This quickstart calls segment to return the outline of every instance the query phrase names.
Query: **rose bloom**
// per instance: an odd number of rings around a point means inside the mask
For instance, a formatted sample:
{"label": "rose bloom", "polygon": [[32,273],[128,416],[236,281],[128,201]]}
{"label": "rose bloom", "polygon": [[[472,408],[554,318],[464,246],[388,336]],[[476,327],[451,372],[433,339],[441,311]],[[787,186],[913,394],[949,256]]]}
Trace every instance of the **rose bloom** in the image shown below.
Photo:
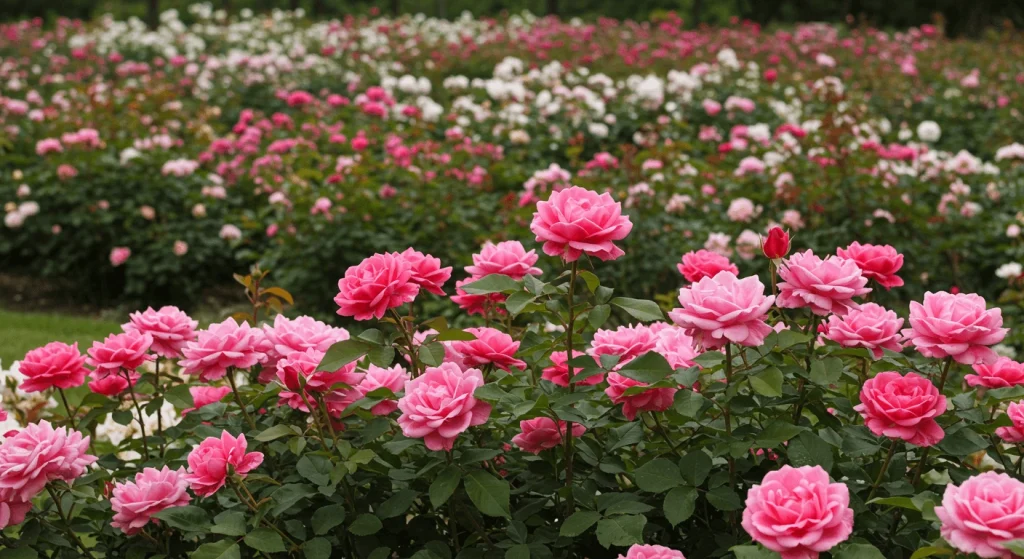
{"label": "rose bloom", "polygon": [[159,356],[167,358],[177,358],[181,356],[181,351],[186,343],[195,339],[195,332],[198,322],[192,319],[185,313],[176,307],[172,306],[163,306],[158,311],[149,306],[146,311],[131,313],[129,322],[122,325],[122,329],[126,332],[137,332],[149,334],[152,338],[151,350]]}
{"label": "rose bloom", "polygon": [[797,468],[785,465],[778,470],[767,473],[760,484],[752,486],[748,492],[742,517],[742,527],[755,541],[780,554],[783,559],[817,559],[820,553],[828,551],[849,537],[853,529],[854,515],[849,505],[849,489],[844,483],[831,483],[828,474],[819,466],[805,466]]}
{"label": "rose bloom", "polygon": [[788,232],[784,231],[781,227],[775,226],[770,229],[766,238],[761,245],[762,252],[768,259],[777,260],[784,258],[789,253],[790,247],[790,238]]}
{"label": "rose bloom", "polygon": [[738,276],[739,272],[738,268],[730,262],[728,258],[720,254],[703,249],[689,252],[682,256],[682,262],[676,267],[686,280],[693,282],[697,282],[706,277],[713,277],[721,271],[727,271]]}
{"label": "rose bloom", "polygon": [[109,257],[109,260],[112,266],[117,267],[125,263],[131,257],[131,250],[127,247],[116,247],[111,250]]}
{"label": "rose bloom", "polygon": [[[665,358],[673,369],[682,368],[687,368],[695,366],[694,360],[699,354],[695,349],[693,340],[684,329],[676,326],[666,325],[666,327],[660,328],[656,331],[657,341],[654,349]],[[652,325],[651,330],[655,330]]]}
{"label": "rose bloom", "polygon": [[933,358],[953,357],[957,362],[972,365],[976,363],[987,364],[995,361],[999,356],[988,347],[1002,341],[1009,329],[1002,328],[1001,308],[987,310],[985,300],[976,294],[952,294],[944,292],[927,292],[922,303],[910,302],[909,328],[903,330],[903,334],[922,355]]}
{"label": "rose bloom", "polygon": [[836,257],[828,257],[823,260],[808,250],[793,255],[784,261],[778,271],[782,282],[778,284],[779,294],[777,304],[783,308],[796,308],[809,307],[814,314],[825,316],[832,313],[842,316],[859,305],[852,298],[869,293],[871,289],[865,287],[868,280],[854,261]]}
{"label": "rose bloom", "polygon": [[972,366],[973,370],[976,374],[967,374],[965,378],[969,386],[983,386],[987,388],[1001,388],[1013,386],[1024,385],[1024,364],[1018,363],[1007,357],[999,357],[996,361],[990,364],[983,364],[977,363]]}
{"label": "rose bloom", "polygon": [[865,424],[875,435],[904,440],[915,445],[925,447],[935,445],[944,438],[944,432],[935,419],[946,411],[946,399],[928,379],[912,372],[904,376],[894,372],[881,372],[864,383],[860,395],[860,404],[853,408],[865,419]]}
{"label": "rose bloom", "polygon": [[1005,441],[1011,443],[1017,443],[1024,442],[1024,401],[1012,402],[1007,407],[1006,414],[1012,423],[1011,426],[998,427],[995,431],[995,434]]}
{"label": "rose bloom", "polygon": [[259,349],[263,339],[261,331],[250,327],[247,322],[238,323],[231,317],[222,322],[210,325],[208,329],[199,331],[197,340],[188,342],[182,351],[184,359],[178,363],[183,369],[183,373],[189,375],[198,375],[201,381],[208,382],[224,377],[229,368],[246,370],[266,360],[266,355]]}
{"label": "rose bloom", "polygon": [[474,397],[474,391],[485,383],[480,370],[471,368],[464,371],[452,363],[443,363],[437,367],[428,367],[424,373],[406,384],[405,395],[398,401],[398,408],[402,411],[398,421],[404,435],[411,438],[423,438],[428,449],[436,451],[451,451],[457,436],[471,426],[484,424],[490,416],[491,405]]}
{"label": "rose bloom", "polygon": [[628,389],[634,387],[644,387],[649,385],[613,372],[608,374],[607,379],[609,387],[604,391],[614,404],[622,404],[622,411],[627,420],[633,421],[638,412],[647,411],[651,412],[664,411],[672,406],[677,388],[655,388],[633,395],[624,395]]}
{"label": "rose bloom", "polygon": [[501,314],[505,314],[505,310],[502,305],[506,299],[505,295],[500,293],[480,294],[471,294],[466,292],[462,287],[467,284],[472,283],[482,278],[476,277],[472,277],[456,282],[456,295],[451,296],[451,300],[456,303],[459,307],[469,315],[475,315],[485,316],[488,310],[492,310]]}
{"label": "rose bloom", "polygon": [[983,558],[1012,559],[1018,557],[1000,545],[1012,540],[1024,539],[1024,525],[1021,521],[1024,516],[1024,483],[1006,474],[989,471],[969,478],[959,486],[947,484],[941,505],[934,509],[941,523],[940,531],[943,538],[955,548],[965,553],[972,553]]}
{"label": "rose bloom", "polygon": [[892,246],[884,245],[861,244],[855,241],[845,249],[841,248],[837,249],[837,255],[842,258],[853,260],[861,270],[864,276],[877,282],[887,289],[904,285],[903,280],[896,275],[903,265],[904,257],[895,250]]}
{"label": "rose bloom", "polygon": [[105,369],[99,369],[90,373],[91,380],[88,384],[89,389],[95,393],[107,396],[117,396],[130,386],[134,386],[142,375],[134,371],[128,371],[124,373]]}
{"label": "rose bloom", "polygon": [[629,548],[625,556],[619,555],[617,559],[686,559],[682,552],[658,545],[645,545],[635,544]]}
{"label": "rose bloom", "polygon": [[388,309],[398,307],[414,300],[419,291],[419,286],[413,279],[413,271],[408,261],[398,253],[373,254],[358,265],[350,267],[346,270],[344,277],[339,280],[339,293],[334,299],[339,308],[337,314],[360,320],[381,319]]}
{"label": "rose bloom", "polygon": [[614,355],[619,356],[618,366],[655,349],[657,342],[657,336],[646,326],[641,324],[634,326],[630,325],[621,326],[614,330],[600,329],[595,332],[589,353],[599,360],[601,355]]}
{"label": "rose bloom", "polygon": [[276,372],[276,364],[283,357],[295,351],[303,351],[307,349],[314,349],[325,353],[334,343],[350,339],[350,333],[344,328],[330,326],[309,316],[299,316],[293,320],[279,314],[274,319],[273,325],[266,324],[262,325],[263,339],[260,349],[266,356],[267,360],[260,374],[260,382],[266,383],[273,379]]}
{"label": "rose bloom", "polygon": [[[315,407],[316,394],[339,390],[350,391],[362,381],[362,374],[355,372],[356,362],[349,363],[335,371],[318,371],[317,369],[325,354],[312,348],[301,352],[293,352],[279,361],[276,366],[277,381],[285,388],[279,394],[279,403],[306,412],[310,411],[306,402]],[[334,387],[339,384],[346,384],[350,388]]]}
{"label": "rose bloom", "polygon": [[30,424],[13,435],[6,438],[0,448],[0,495],[8,495],[4,500],[23,502],[28,502],[43,490],[47,483],[60,479],[69,484],[85,473],[86,467],[98,459],[94,456],[87,454],[90,439],[75,431],[62,427],[54,429],[48,421],[41,420],[35,424]]}
{"label": "rose bloom", "polygon": [[193,407],[182,410],[182,416],[203,407],[220,401],[226,395],[231,392],[231,388],[227,386],[216,387],[204,386],[190,386],[189,390],[193,400]]}
{"label": "rose bloom", "polygon": [[[409,373],[399,365],[395,365],[389,368],[384,368],[370,364],[360,383],[356,388],[362,398],[377,389],[386,388],[396,395],[403,391],[406,384],[410,379]],[[380,416],[388,415],[399,408],[396,400],[383,400],[372,407],[370,411],[373,415]]]}
{"label": "rose bloom", "polygon": [[633,225],[628,217],[621,214],[621,205],[606,192],[600,194],[577,186],[552,193],[548,201],[539,202],[530,227],[538,242],[544,242],[543,251],[550,256],[560,256],[567,262],[574,262],[583,254],[606,261],[620,258],[625,253],[613,243],[623,239],[630,233]]}
{"label": "rose bloom", "polygon": [[411,271],[411,281],[425,290],[435,295],[444,296],[443,284],[451,278],[452,266],[442,268],[440,259],[422,253],[409,248],[400,254],[409,264]]}
{"label": "rose bloom", "polygon": [[[560,420],[556,423],[553,419],[544,416],[520,422],[521,432],[512,438],[512,443],[526,452],[537,454],[543,451],[560,446],[564,441],[564,435],[567,430],[567,422]],[[572,423],[572,436],[577,437],[582,435],[587,429],[579,423]]]}
{"label": "rose bloom", "polygon": [[483,247],[480,253],[472,255],[473,265],[465,267],[465,271],[477,279],[492,274],[502,274],[519,281],[526,275],[541,275],[542,271],[533,265],[539,260],[535,250],[526,251],[520,241],[504,241],[497,244],[488,241]]}
{"label": "rose bloom", "polygon": [[900,329],[905,321],[893,312],[873,303],[865,303],[857,310],[852,310],[843,317],[832,315],[828,317],[825,337],[847,348],[861,347],[871,350],[875,359],[882,358],[884,348],[898,353],[902,350]]}
{"label": "rose bloom", "polygon": [[84,367],[85,357],[79,352],[77,343],[70,346],[61,342],[51,342],[42,347],[29,351],[19,365],[19,372],[26,377],[18,387],[25,392],[40,392],[52,388],[70,389],[82,385],[88,370]]}
{"label": "rose bloom", "polygon": [[189,468],[185,478],[196,495],[206,497],[213,495],[226,483],[230,467],[234,474],[243,478],[263,462],[264,456],[261,452],[247,452],[247,442],[244,434],[234,437],[225,430],[220,438],[210,437],[205,439],[189,453],[187,460]]}
{"label": "rose bloom", "polygon": [[526,369],[526,363],[514,357],[521,343],[513,340],[511,336],[493,328],[483,327],[479,328],[468,328],[464,330],[477,338],[469,341],[453,341],[451,345],[452,349],[463,357],[464,364],[469,367],[476,367],[491,364],[505,371],[509,371],[513,367],[524,370]]}
{"label": "rose bloom", "polygon": [[[554,351],[550,356],[553,365],[542,370],[542,378],[558,386],[565,387],[569,387],[568,370],[568,366],[565,351]],[[595,385],[601,383],[604,379],[603,373],[593,375],[576,382],[575,384],[589,386]],[[573,350],[574,359],[588,354],[579,351]],[[574,366],[574,375],[579,375],[582,369],[580,366]]]}
{"label": "rose bloom", "polygon": [[764,295],[764,286],[755,275],[740,280],[731,272],[723,271],[712,277],[704,278],[688,287],[680,288],[679,301],[682,307],[669,312],[670,318],[698,343],[706,349],[718,349],[730,342],[747,346],[758,346],[762,344],[766,335],[773,331],[765,322],[766,314],[774,301],[774,297]]}
{"label": "rose bloom", "polygon": [[111,525],[129,536],[137,534],[151,521],[158,522],[152,515],[168,508],[184,506],[190,503],[190,498],[184,469],[172,470],[165,465],[161,470],[146,468],[136,474],[134,481],[121,482],[115,483],[110,501],[114,515]]}
{"label": "rose bloom", "polygon": [[14,496],[4,491],[0,491],[0,530],[20,524],[24,521],[27,514],[32,509],[32,502],[15,500]]}
{"label": "rose bloom", "polygon": [[103,373],[115,375],[133,371],[154,357],[147,353],[154,340],[150,334],[136,331],[131,331],[118,334],[110,335],[101,342],[96,341],[88,351],[86,363],[94,368],[97,374]]}

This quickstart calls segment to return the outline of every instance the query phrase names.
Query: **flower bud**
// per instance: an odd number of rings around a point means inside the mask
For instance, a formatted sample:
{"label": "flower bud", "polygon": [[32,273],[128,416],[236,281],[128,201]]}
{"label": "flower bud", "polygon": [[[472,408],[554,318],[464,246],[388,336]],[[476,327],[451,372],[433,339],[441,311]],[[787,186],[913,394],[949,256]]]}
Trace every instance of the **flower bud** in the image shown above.
{"label": "flower bud", "polygon": [[774,260],[783,258],[790,252],[790,238],[788,233],[784,231],[781,227],[775,226],[769,232],[767,237],[762,243],[762,250],[764,255],[768,258]]}

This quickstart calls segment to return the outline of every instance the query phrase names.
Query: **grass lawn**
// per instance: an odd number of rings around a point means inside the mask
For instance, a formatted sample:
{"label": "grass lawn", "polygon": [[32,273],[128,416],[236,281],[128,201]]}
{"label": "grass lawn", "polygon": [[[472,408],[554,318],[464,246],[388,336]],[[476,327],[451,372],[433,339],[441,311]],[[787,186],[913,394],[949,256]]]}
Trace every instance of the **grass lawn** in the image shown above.
{"label": "grass lawn", "polygon": [[52,341],[61,341],[67,343],[78,342],[80,350],[84,353],[93,340],[102,339],[107,335],[120,330],[120,323],[94,318],[42,313],[30,313],[10,311],[0,309],[0,362],[6,369],[12,361],[21,359],[28,351]]}

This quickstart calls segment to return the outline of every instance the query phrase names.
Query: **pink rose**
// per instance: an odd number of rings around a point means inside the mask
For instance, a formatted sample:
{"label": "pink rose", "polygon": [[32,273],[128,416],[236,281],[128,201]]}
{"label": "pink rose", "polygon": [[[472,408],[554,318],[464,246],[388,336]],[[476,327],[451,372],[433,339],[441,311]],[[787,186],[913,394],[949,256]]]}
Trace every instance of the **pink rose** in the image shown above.
{"label": "pink rose", "polygon": [[485,384],[480,370],[471,368],[463,371],[454,363],[443,363],[438,367],[428,367],[424,373],[406,384],[405,395],[398,401],[398,408],[402,411],[398,421],[404,435],[411,438],[423,438],[428,449],[436,451],[452,449],[457,436],[471,426],[480,425],[486,422],[492,412],[489,404],[474,397],[475,390]]}
{"label": "pink rose", "polygon": [[109,257],[109,260],[112,266],[117,267],[125,263],[131,257],[131,250],[127,247],[116,247],[111,250]]}
{"label": "pink rose", "polygon": [[706,277],[713,277],[721,271],[727,271],[738,276],[739,272],[738,268],[726,257],[717,253],[702,249],[697,251],[692,251],[683,255],[681,264],[677,264],[677,268],[687,281],[696,282]]}
{"label": "pink rose", "polygon": [[781,308],[796,308],[809,307],[814,314],[825,316],[832,313],[842,316],[859,305],[852,298],[869,293],[872,289],[864,287],[868,280],[854,261],[836,257],[828,257],[823,260],[808,250],[791,256],[779,267],[779,276],[784,281],[778,284],[779,294],[777,302]]}
{"label": "pink rose", "polygon": [[894,247],[886,245],[861,244],[855,241],[845,249],[837,248],[837,255],[842,258],[853,260],[861,270],[864,276],[874,280],[887,289],[904,285],[903,280],[896,275],[903,265],[904,259],[903,255],[899,254]]}
{"label": "pink rose", "polygon": [[313,349],[325,353],[334,343],[350,339],[350,333],[344,328],[330,326],[309,316],[300,316],[292,320],[280,314],[274,317],[273,325],[266,324],[262,325],[263,341],[260,348],[262,352],[266,354],[267,360],[260,374],[260,382],[267,383],[275,377],[277,361],[292,352]]}
{"label": "pink rose", "polygon": [[819,466],[804,466],[797,469],[785,464],[778,470],[767,473],[761,484],[752,486],[748,492],[742,517],[742,526],[753,539],[768,548],[779,553],[783,559],[817,559],[820,553],[828,551],[849,537],[853,529],[854,515],[849,505],[849,489],[844,483],[831,483],[828,474]]}
{"label": "pink rose", "polygon": [[185,409],[181,412],[182,416],[203,407],[220,401],[226,395],[231,392],[231,388],[227,386],[218,387],[202,386],[190,386],[189,390],[193,400],[194,407]]}
{"label": "pink rose", "polygon": [[213,495],[226,483],[230,468],[234,474],[243,478],[262,463],[264,456],[261,452],[247,452],[247,442],[244,434],[234,437],[225,430],[220,438],[210,437],[205,439],[189,453],[187,460],[189,467],[185,478],[196,495],[206,497]]}
{"label": "pink rose", "polygon": [[613,243],[623,239],[629,234],[633,226],[628,216],[622,216],[620,203],[614,201],[607,192],[599,194],[576,186],[568,188],[551,194],[548,201],[539,202],[530,227],[538,242],[544,242],[543,249],[546,254],[561,257],[568,262],[576,261],[583,253],[605,261],[620,258],[625,253]]}
{"label": "pink rose", "polygon": [[941,506],[935,507],[934,511],[941,523],[940,534],[953,547],[965,553],[973,553],[983,558],[1013,559],[1017,556],[1002,547],[1002,543],[1024,538],[1024,483],[1006,474],[990,471],[971,477],[958,486],[950,484],[946,486]]}
{"label": "pink rose", "polygon": [[111,525],[129,536],[137,534],[151,521],[157,523],[153,515],[168,508],[184,506],[190,503],[190,498],[184,469],[172,470],[165,465],[161,470],[146,468],[136,474],[134,481],[120,482],[116,483],[110,500],[112,509],[115,513]]}
{"label": "pink rose", "polygon": [[495,244],[488,241],[483,247],[480,253],[472,255],[473,265],[465,267],[465,271],[478,279],[491,274],[502,274],[519,281],[526,275],[541,275],[542,271],[533,265],[539,260],[535,250],[526,251],[522,244],[518,241],[505,241]]}
{"label": "pink rose", "polygon": [[946,399],[928,379],[912,372],[904,376],[894,372],[881,372],[864,383],[860,395],[860,403],[854,409],[864,417],[865,424],[875,435],[904,440],[918,446],[933,446],[944,438],[944,432],[934,419],[946,412]]}
{"label": "pink rose", "polygon": [[622,404],[622,411],[627,420],[633,421],[638,413],[645,411],[653,412],[664,411],[672,406],[677,388],[655,388],[646,390],[638,394],[630,395],[624,393],[629,389],[635,387],[645,387],[649,385],[613,372],[608,374],[607,379],[609,386],[605,391],[606,394],[614,404]]}
{"label": "pink rose", "polygon": [[130,386],[134,386],[137,382],[141,375],[134,371],[130,371],[123,373],[107,370],[98,370],[90,373],[91,380],[88,384],[89,389],[95,393],[107,396],[117,396]]}
{"label": "pink rose", "polygon": [[599,329],[594,335],[589,353],[599,360],[601,355],[615,355],[620,357],[616,368],[637,357],[655,349],[657,342],[657,336],[647,327],[641,324],[636,326],[628,325],[619,327],[615,330]]}
{"label": "pink rose", "polygon": [[965,364],[992,363],[998,359],[998,355],[988,347],[1002,341],[1009,329],[1002,328],[1001,308],[987,310],[985,300],[976,294],[952,294],[944,292],[927,292],[922,303],[910,302],[909,327],[902,332],[913,346],[924,356],[935,358],[953,357],[957,362]]}
{"label": "pink rose", "polygon": [[[568,366],[565,351],[554,351],[550,356],[553,365],[542,370],[542,378],[558,386],[565,387],[569,387],[568,376]],[[587,386],[591,386],[601,383],[604,379],[603,373],[593,375],[576,382],[575,384]],[[573,350],[574,359],[588,354],[579,351]],[[581,371],[581,367],[574,365],[574,375],[578,375]]]}
{"label": "pink rose", "polygon": [[181,350],[187,343],[195,338],[195,332],[198,322],[192,319],[177,307],[169,306],[164,306],[157,311],[150,307],[144,312],[135,312],[130,315],[130,321],[122,326],[125,332],[137,332],[149,334],[153,340],[151,348],[153,352],[162,357],[169,358],[177,358],[181,356]]}
{"label": "pink rose", "polygon": [[618,559],[686,559],[682,552],[658,545],[645,545],[635,544],[629,548],[625,556],[619,555]]}
{"label": "pink rose", "polygon": [[443,284],[451,278],[452,266],[442,268],[440,259],[422,253],[409,248],[400,254],[409,264],[411,271],[411,281],[425,290],[435,295],[444,296]]}
{"label": "pink rose", "polygon": [[29,351],[19,365],[19,372],[26,377],[18,388],[25,392],[40,392],[52,388],[70,389],[82,385],[88,371],[84,366],[86,359],[79,351],[77,343],[70,346],[61,342],[51,342],[42,347]]}
{"label": "pink rose", "polygon": [[343,278],[338,281],[339,293],[335,298],[339,315],[352,317],[356,320],[381,319],[388,309],[398,307],[414,300],[420,288],[413,278],[413,272],[409,263],[403,256],[397,253],[373,254],[358,265],[347,268]]}
{"label": "pink rose", "polygon": [[[667,325],[656,332],[657,340],[655,350],[665,358],[673,369],[682,368],[689,368],[695,366],[694,359],[699,355],[694,346],[694,341],[683,328]],[[652,324],[651,330],[655,330]]]}
{"label": "pink rose", "polygon": [[500,293],[482,294],[469,294],[461,287],[481,279],[478,276],[456,281],[456,295],[451,296],[451,300],[456,303],[459,307],[469,315],[478,315],[485,316],[488,311],[497,312],[504,315],[505,311],[502,305],[506,299],[505,295]]}
{"label": "pink rose", "polygon": [[706,277],[691,285],[680,289],[679,300],[682,307],[669,312],[670,318],[698,343],[706,349],[718,349],[731,342],[747,346],[759,346],[772,330],[765,322],[766,314],[774,301],[774,297],[764,295],[764,286],[755,275],[740,280],[731,272],[723,271],[712,277]]}
{"label": "pink rose", "polygon": [[[0,491],[0,530],[12,526],[21,524],[32,507],[32,501],[26,502],[15,500],[13,496],[5,495],[5,491]],[[12,500],[4,500],[8,498]]]}
{"label": "pink rose", "polygon": [[[403,391],[406,384],[410,379],[409,373],[398,364],[387,369],[370,364],[357,389],[362,398],[377,389],[386,388],[396,395]],[[399,408],[396,400],[383,400],[373,406],[370,410],[373,415],[380,416],[387,415]]]}
{"label": "pink rose", "polygon": [[154,357],[147,353],[153,342],[151,334],[135,331],[109,335],[103,342],[94,342],[88,353],[86,363],[95,369],[94,374],[107,374],[116,375],[134,371]]}
{"label": "pink rose", "polygon": [[493,328],[481,327],[483,328],[468,328],[464,330],[477,338],[469,341],[453,341],[451,345],[452,350],[463,356],[463,363],[469,367],[477,367],[490,364],[505,371],[509,371],[513,367],[524,370],[526,369],[526,363],[513,357],[521,344],[513,340],[511,336]]}
{"label": "pink rose", "polygon": [[882,358],[884,348],[899,353],[902,349],[901,341],[903,337],[900,331],[904,321],[893,312],[873,303],[867,303],[841,317],[837,315],[828,316],[825,337],[847,348],[861,347],[871,350],[875,359]]}
{"label": "pink rose", "polygon": [[[520,421],[521,432],[513,437],[512,443],[527,452],[538,454],[544,450],[559,447],[564,441],[564,434],[567,430],[567,423],[560,420],[556,423],[552,418],[542,416],[529,420]],[[572,434],[575,438],[581,436],[587,429],[579,423],[573,423]]]}
{"label": "pink rose", "polygon": [[182,351],[184,359],[178,363],[183,369],[183,373],[189,375],[198,375],[201,381],[208,382],[224,377],[229,368],[246,370],[266,360],[266,355],[258,349],[263,341],[260,329],[251,328],[247,322],[238,323],[231,317],[220,323],[211,324],[208,329],[199,331],[197,340],[188,342]]}
{"label": "pink rose", "polygon": [[85,473],[86,467],[98,459],[94,456],[87,454],[90,439],[75,431],[71,431],[64,427],[54,429],[48,421],[42,419],[36,424],[30,424],[12,436],[6,438],[0,448],[0,501],[27,503],[44,489],[47,483],[56,480],[61,480],[69,484]]}
{"label": "pink rose", "polygon": [[[306,403],[316,407],[316,394],[339,391],[350,392],[362,381],[362,374],[355,372],[356,363],[352,362],[335,371],[318,371],[317,369],[325,354],[312,348],[301,352],[292,352],[277,363],[276,368],[277,379],[284,388],[279,394],[279,403],[306,412],[310,411]],[[337,386],[344,383],[348,388]]]}
{"label": "pink rose", "polygon": [[996,361],[990,364],[975,363],[972,367],[976,374],[969,374],[964,377],[969,386],[983,386],[989,388],[1001,388],[1013,386],[1024,385],[1024,364],[1018,363],[1007,357],[999,357]]}
{"label": "pink rose", "polygon": [[1017,443],[1024,442],[1024,401],[1012,402],[1007,406],[1006,415],[1010,420],[1012,424],[1011,426],[998,427],[995,431],[995,434],[1005,441],[1011,443]]}

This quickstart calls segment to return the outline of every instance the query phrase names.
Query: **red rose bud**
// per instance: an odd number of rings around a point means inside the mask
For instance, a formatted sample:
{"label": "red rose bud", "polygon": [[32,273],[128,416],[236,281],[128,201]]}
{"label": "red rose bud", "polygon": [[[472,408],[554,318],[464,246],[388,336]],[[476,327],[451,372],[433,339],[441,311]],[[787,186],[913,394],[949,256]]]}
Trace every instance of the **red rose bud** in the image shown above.
{"label": "red rose bud", "polygon": [[779,227],[775,225],[769,232],[767,237],[762,244],[762,251],[767,258],[774,260],[783,258],[790,252],[790,239],[789,234]]}

